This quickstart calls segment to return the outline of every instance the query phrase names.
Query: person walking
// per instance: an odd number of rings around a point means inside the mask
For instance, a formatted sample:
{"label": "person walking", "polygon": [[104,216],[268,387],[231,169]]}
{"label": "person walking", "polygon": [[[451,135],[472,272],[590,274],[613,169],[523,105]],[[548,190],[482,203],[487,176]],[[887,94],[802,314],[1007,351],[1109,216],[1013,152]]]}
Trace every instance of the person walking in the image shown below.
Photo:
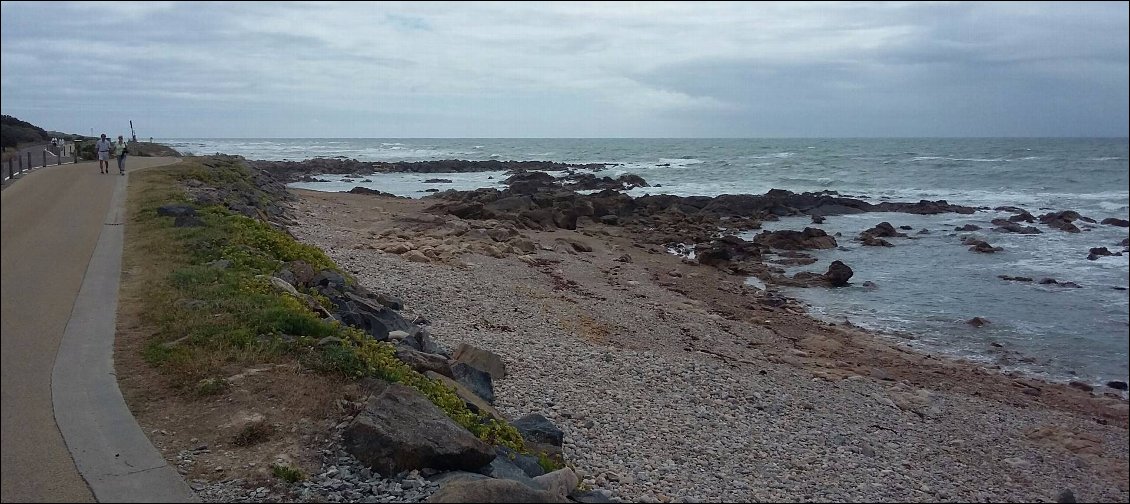
{"label": "person walking", "polygon": [[117,136],[117,142],[114,147],[114,156],[116,157],[120,174],[124,176],[125,172],[125,160],[128,153],[128,148],[122,135]]}
{"label": "person walking", "polygon": [[99,140],[95,144],[99,165],[100,173],[109,173],[109,154],[112,147],[112,144],[104,132]]}

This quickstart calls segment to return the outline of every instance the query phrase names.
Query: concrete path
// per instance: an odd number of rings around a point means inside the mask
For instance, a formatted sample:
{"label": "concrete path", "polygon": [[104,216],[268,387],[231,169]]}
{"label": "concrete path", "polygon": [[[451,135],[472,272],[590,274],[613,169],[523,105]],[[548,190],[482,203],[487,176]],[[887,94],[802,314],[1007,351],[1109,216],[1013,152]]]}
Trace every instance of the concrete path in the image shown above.
{"label": "concrete path", "polygon": [[[32,172],[0,192],[0,268],[0,313],[2,376],[2,409],[0,497],[4,502],[185,501],[196,499],[189,488],[149,442],[126,407],[113,374],[112,356],[123,233],[122,218],[127,176],[99,173],[96,162],[42,168]],[[173,158],[129,158],[127,168],[133,170],[175,162]]]}

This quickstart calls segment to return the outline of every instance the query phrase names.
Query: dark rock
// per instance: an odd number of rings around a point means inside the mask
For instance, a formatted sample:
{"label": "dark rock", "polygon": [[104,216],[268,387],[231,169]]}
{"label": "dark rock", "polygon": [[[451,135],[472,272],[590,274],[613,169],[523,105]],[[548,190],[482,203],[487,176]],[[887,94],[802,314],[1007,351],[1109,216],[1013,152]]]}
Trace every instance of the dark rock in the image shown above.
{"label": "dark rock", "polygon": [[480,397],[489,403],[493,404],[495,397],[492,380],[490,374],[464,362],[457,362],[451,366],[452,378],[466,387]]}
{"label": "dark rock", "polygon": [[603,493],[593,490],[588,490],[584,491],[578,490],[568,495],[570,500],[581,503],[590,504],[600,504],[616,502]]}
{"label": "dark rock", "polygon": [[500,455],[495,457],[488,466],[481,469],[480,472],[495,479],[506,479],[516,481],[535,489],[541,490],[540,486],[521,468],[510,460],[508,457]]}
{"label": "dark rock", "polygon": [[1081,217],[1077,212],[1069,210],[1059,212],[1049,213],[1040,216],[1038,220],[1042,223],[1054,228],[1068,232],[1075,233],[1081,232],[1079,228],[1072,223],[1076,220],[1079,220]]}
{"label": "dark rock", "polygon": [[196,215],[196,211],[194,207],[182,204],[180,205],[165,205],[158,208],[157,213],[158,216],[169,216],[173,217],[190,216]]}
{"label": "dark rock", "polygon": [[753,243],[766,247],[784,250],[830,249],[838,247],[835,239],[821,229],[807,227],[802,231],[786,230],[762,232],[754,237]]}
{"label": "dark rock", "polygon": [[[339,320],[344,324],[361,329],[378,341],[384,341],[388,339],[389,332],[398,330],[412,333],[414,327],[397,312],[383,305],[349,292],[342,294],[330,285],[324,285],[318,290],[335,304]],[[334,282],[332,278],[324,278],[320,280],[316,276],[313,282],[325,281]],[[428,351],[417,347],[412,347],[417,350]]]}
{"label": "dark rock", "polygon": [[347,286],[347,282],[343,275],[338,272],[331,270],[322,270],[311,279],[311,286],[320,287],[332,287],[336,289],[341,290]]}
{"label": "dark rock", "polygon": [[426,501],[430,503],[502,503],[506,502],[521,503],[565,503],[570,501],[565,496],[547,491],[535,489],[517,481],[506,479],[483,479],[475,481],[457,481],[445,484]]}
{"label": "dark rock", "polygon": [[830,284],[835,287],[846,286],[853,275],[852,269],[841,261],[837,260],[832,262],[824,276]]}
{"label": "dark rock", "polygon": [[1057,498],[1056,502],[1060,504],[1074,504],[1077,502],[1075,497],[1073,493],[1070,489],[1066,489],[1061,491]]}
{"label": "dark rock", "polygon": [[516,452],[508,448],[502,447],[497,447],[496,450],[500,457],[504,457],[509,461],[523,470],[525,474],[531,478],[545,474],[545,470],[540,464],[538,458],[532,455],[524,454]]}
{"label": "dark rock", "polygon": [[194,214],[177,215],[174,220],[174,227],[180,228],[187,227],[203,227],[205,224],[199,217]]}
{"label": "dark rock", "polygon": [[899,229],[904,230],[911,230],[914,228],[911,226],[907,225],[906,225],[899,226]]}
{"label": "dark rock", "polygon": [[1089,384],[1077,381],[1071,381],[1068,385],[1073,388],[1075,388],[1087,392],[1093,391],[1093,386],[1089,385]]}
{"label": "dark rock", "polygon": [[1057,285],[1062,287],[1077,288],[1081,288],[1081,286],[1074,282],[1061,282],[1051,278],[1042,278],[1038,283],[1042,285]]}
{"label": "dark rock", "polygon": [[1106,225],[1111,225],[1121,227],[1130,227],[1130,221],[1124,219],[1114,218],[1106,218],[1101,221],[1101,224]]}
{"label": "dark rock", "polygon": [[1097,260],[1098,257],[1103,256],[1110,256],[1114,254],[1105,247],[1098,247],[1089,249],[1089,254],[1087,258],[1092,261]]}
{"label": "dark rock", "polygon": [[522,417],[512,423],[522,435],[526,439],[533,442],[549,444],[558,447],[562,446],[564,433],[552,422],[541,414],[532,413]]}
{"label": "dark rock", "polygon": [[409,333],[409,336],[405,338],[401,341],[400,346],[428,354],[440,354],[441,350],[437,344],[426,329],[420,328],[408,330],[413,327],[419,327],[409,323],[405,328],[398,329]]}
{"label": "dark rock", "polygon": [[868,233],[862,233],[857,239],[865,246],[872,246],[893,247],[893,244],[881,238],[878,238]]}
{"label": "dark rock", "polygon": [[998,278],[1008,281],[1031,282],[1034,280],[1029,277],[1014,276],[1004,275],[998,275]]}
{"label": "dark rock", "polygon": [[396,357],[416,371],[423,374],[428,371],[432,371],[445,376],[454,377],[449,360],[441,355],[421,352],[405,346],[397,346],[395,353]]}
{"label": "dark rock", "polygon": [[1037,219],[1031,214],[1025,211],[1016,215],[1010,216],[1007,220],[1011,222],[1019,222],[1034,223]]}
{"label": "dark rock", "polygon": [[889,222],[881,222],[881,223],[870,229],[863,231],[860,235],[867,234],[876,238],[895,237],[907,237],[905,233],[898,232]]}
{"label": "dark rock", "polygon": [[931,231],[928,229],[923,228],[916,233],[919,235],[926,235],[931,234]]}
{"label": "dark rock", "polygon": [[363,411],[356,416],[343,433],[343,443],[347,451],[364,464],[386,476],[391,476],[401,472],[425,467],[440,470],[475,470],[489,463],[495,456],[492,448],[455,423],[442,411],[414,389],[398,384],[391,384],[380,394],[370,398]]}
{"label": "dark rock", "polygon": [[821,224],[825,222],[826,218],[821,215],[817,214],[813,214],[811,217],[811,222],[814,224]]}
{"label": "dark rock", "polygon": [[294,276],[295,282],[294,286],[311,286],[316,274],[311,266],[304,261],[296,260],[284,264],[283,268],[291,272]]}
{"label": "dark rock", "polygon": [[995,208],[992,210],[998,211],[1002,211],[1020,214],[1021,213],[1026,213],[1027,211],[1022,208],[1013,206],[1000,206]]}
{"label": "dark rock", "polygon": [[979,317],[975,317],[965,322],[974,327],[979,328],[990,323],[990,321],[986,319]]}
{"label": "dark rock", "polygon": [[984,241],[979,240],[975,240],[971,242],[971,246],[968,250],[981,253],[993,253],[1005,250],[1001,247],[995,247],[991,245]]}
{"label": "dark rock", "polygon": [[445,183],[447,184],[452,183],[452,179],[434,178],[430,178],[432,179],[427,179],[422,182],[425,183]]}
{"label": "dark rock", "polygon": [[356,186],[348,191],[348,193],[357,194],[364,194],[376,196],[398,198],[400,197],[390,193],[389,193],[360,186]]}
{"label": "dark rock", "polygon": [[1032,226],[1022,226],[1015,222],[1003,219],[993,219],[992,223],[998,227],[993,229],[994,231],[1001,232],[1009,232],[1023,234],[1039,234],[1043,233],[1039,229]]}
{"label": "dark rock", "polygon": [[954,231],[964,232],[968,232],[977,231],[982,229],[981,227],[973,224],[967,224],[960,227],[956,227]]}
{"label": "dark rock", "polygon": [[1107,387],[1118,390],[1124,391],[1128,390],[1128,386],[1127,382],[1121,381],[1108,381],[1106,384]]}
{"label": "dark rock", "polygon": [[456,395],[461,399],[471,411],[479,413],[503,422],[509,421],[505,416],[484,399],[461,383],[438,373],[429,371],[424,373],[426,377],[438,381],[455,390]]}
{"label": "dark rock", "polygon": [[547,173],[539,171],[534,171],[530,172],[521,172],[510,176],[503,181],[510,186],[510,191],[516,194],[529,194],[552,189],[556,187],[560,187],[555,177]]}

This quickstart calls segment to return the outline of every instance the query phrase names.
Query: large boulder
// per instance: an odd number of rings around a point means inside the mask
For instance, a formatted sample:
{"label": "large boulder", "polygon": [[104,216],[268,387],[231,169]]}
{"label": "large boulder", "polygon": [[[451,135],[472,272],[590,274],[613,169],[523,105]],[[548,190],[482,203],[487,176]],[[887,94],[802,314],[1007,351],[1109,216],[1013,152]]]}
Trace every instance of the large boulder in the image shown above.
{"label": "large boulder", "polygon": [[502,181],[510,186],[510,191],[515,194],[530,194],[542,191],[554,189],[559,185],[554,177],[548,173],[537,171],[517,173]]}
{"label": "large boulder", "polygon": [[1042,215],[1038,218],[1040,222],[1054,228],[1073,233],[1077,233],[1081,231],[1073,222],[1082,218],[1077,212],[1070,210],[1056,212],[1052,212]]}
{"label": "large boulder", "polygon": [[869,234],[877,238],[892,237],[906,237],[907,235],[898,231],[888,222],[882,222],[874,227],[864,231],[860,234],[864,233]]}
{"label": "large boulder", "polygon": [[507,479],[482,479],[474,481],[467,480],[450,482],[444,485],[426,501],[432,503],[565,503],[570,502],[565,495],[543,490],[536,489],[518,481]]}
{"label": "large boulder", "polygon": [[445,376],[451,377],[453,375],[449,360],[441,355],[421,352],[404,346],[398,346],[395,351],[395,356],[410,367],[421,374],[432,371]]}
{"label": "large boulder", "polygon": [[476,470],[489,463],[495,456],[494,449],[454,422],[436,406],[414,389],[398,384],[391,384],[381,393],[370,398],[365,407],[346,428],[343,434],[343,442],[347,451],[367,466],[387,476],[414,469],[429,468],[440,470]]}
{"label": "large boulder", "polygon": [[493,379],[500,379],[505,377],[506,373],[505,363],[500,356],[492,352],[475,347],[465,343],[461,343],[456,349],[453,354],[453,359],[457,362],[465,363],[490,374]]}
{"label": "large boulder", "polygon": [[425,371],[425,376],[433,380],[439,381],[449,388],[454,390],[456,394],[467,406],[471,410],[491,417],[504,422],[508,421],[506,417],[489,403],[481,397],[462,384],[448,377],[432,371]]}
{"label": "large boulder", "polygon": [[495,397],[491,376],[490,374],[466,363],[457,361],[451,368],[453,378],[489,403],[493,404]]}
{"label": "large boulder", "polygon": [[522,417],[512,423],[515,428],[521,433],[524,439],[538,443],[544,443],[559,447],[562,446],[564,433],[551,421],[541,414],[533,413]]}
{"label": "large boulder", "polygon": [[753,242],[756,244],[776,249],[789,250],[828,249],[838,247],[835,239],[827,234],[823,229],[807,227],[803,231],[785,230],[763,232],[754,237]]}
{"label": "large boulder", "polygon": [[1042,232],[1037,228],[1033,226],[1022,226],[1016,221],[1009,219],[1004,219],[998,218],[991,221],[997,227],[992,230],[999,232],[1007,232],[1023,234],[1041,234]]}
{"label": "large boulder", "polygon": [[1121,227],[1130,227],[1130,221],[1124,219],[1114,218],[1106,218],[1101,221],[1101,224],[1107,225],[1111,225]]}
{"label": "large boulder", "polygon": [[338,317],[344,324],[359,328],[378,341],[386,341],[390,332],[399,330],[411,333],[416,328],[396,311],[372,300],[361,297],[349,292],[341,293],[335,289],[327,286],[320,289],[321,293],[329,298],[336,305]]}
{"label": "large boulder", "polygon": [[439,355],[442,351],[439,346],[430,335],[430,333],[425,328],[412,328],[412,330],[405,330],[409,335],[401,340],[397,346],[429,354],[435,354]]}
{"label": "large boulder", "polygon": [[853,271],[849,266],[838,260],[832,262],[824,276],[830,285],[834,287],[846,286],[853,275]]}

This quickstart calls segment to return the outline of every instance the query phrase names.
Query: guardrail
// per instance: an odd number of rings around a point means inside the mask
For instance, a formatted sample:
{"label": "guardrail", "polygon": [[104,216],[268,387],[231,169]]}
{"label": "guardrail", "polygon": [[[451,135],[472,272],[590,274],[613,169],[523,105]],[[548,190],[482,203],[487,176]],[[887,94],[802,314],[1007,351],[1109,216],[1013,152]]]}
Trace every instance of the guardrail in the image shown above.
{"label": "guardrail", "polygon": [[79,153],[80,149],[78,143],[64,143],[60,145],[53,145],[47,143],[21,147],[17,153],[4,161],[0,167],[0,180],[7,181],[33,169],[45,167],[51,164],[57,165],[75,163],[79,162]]}

